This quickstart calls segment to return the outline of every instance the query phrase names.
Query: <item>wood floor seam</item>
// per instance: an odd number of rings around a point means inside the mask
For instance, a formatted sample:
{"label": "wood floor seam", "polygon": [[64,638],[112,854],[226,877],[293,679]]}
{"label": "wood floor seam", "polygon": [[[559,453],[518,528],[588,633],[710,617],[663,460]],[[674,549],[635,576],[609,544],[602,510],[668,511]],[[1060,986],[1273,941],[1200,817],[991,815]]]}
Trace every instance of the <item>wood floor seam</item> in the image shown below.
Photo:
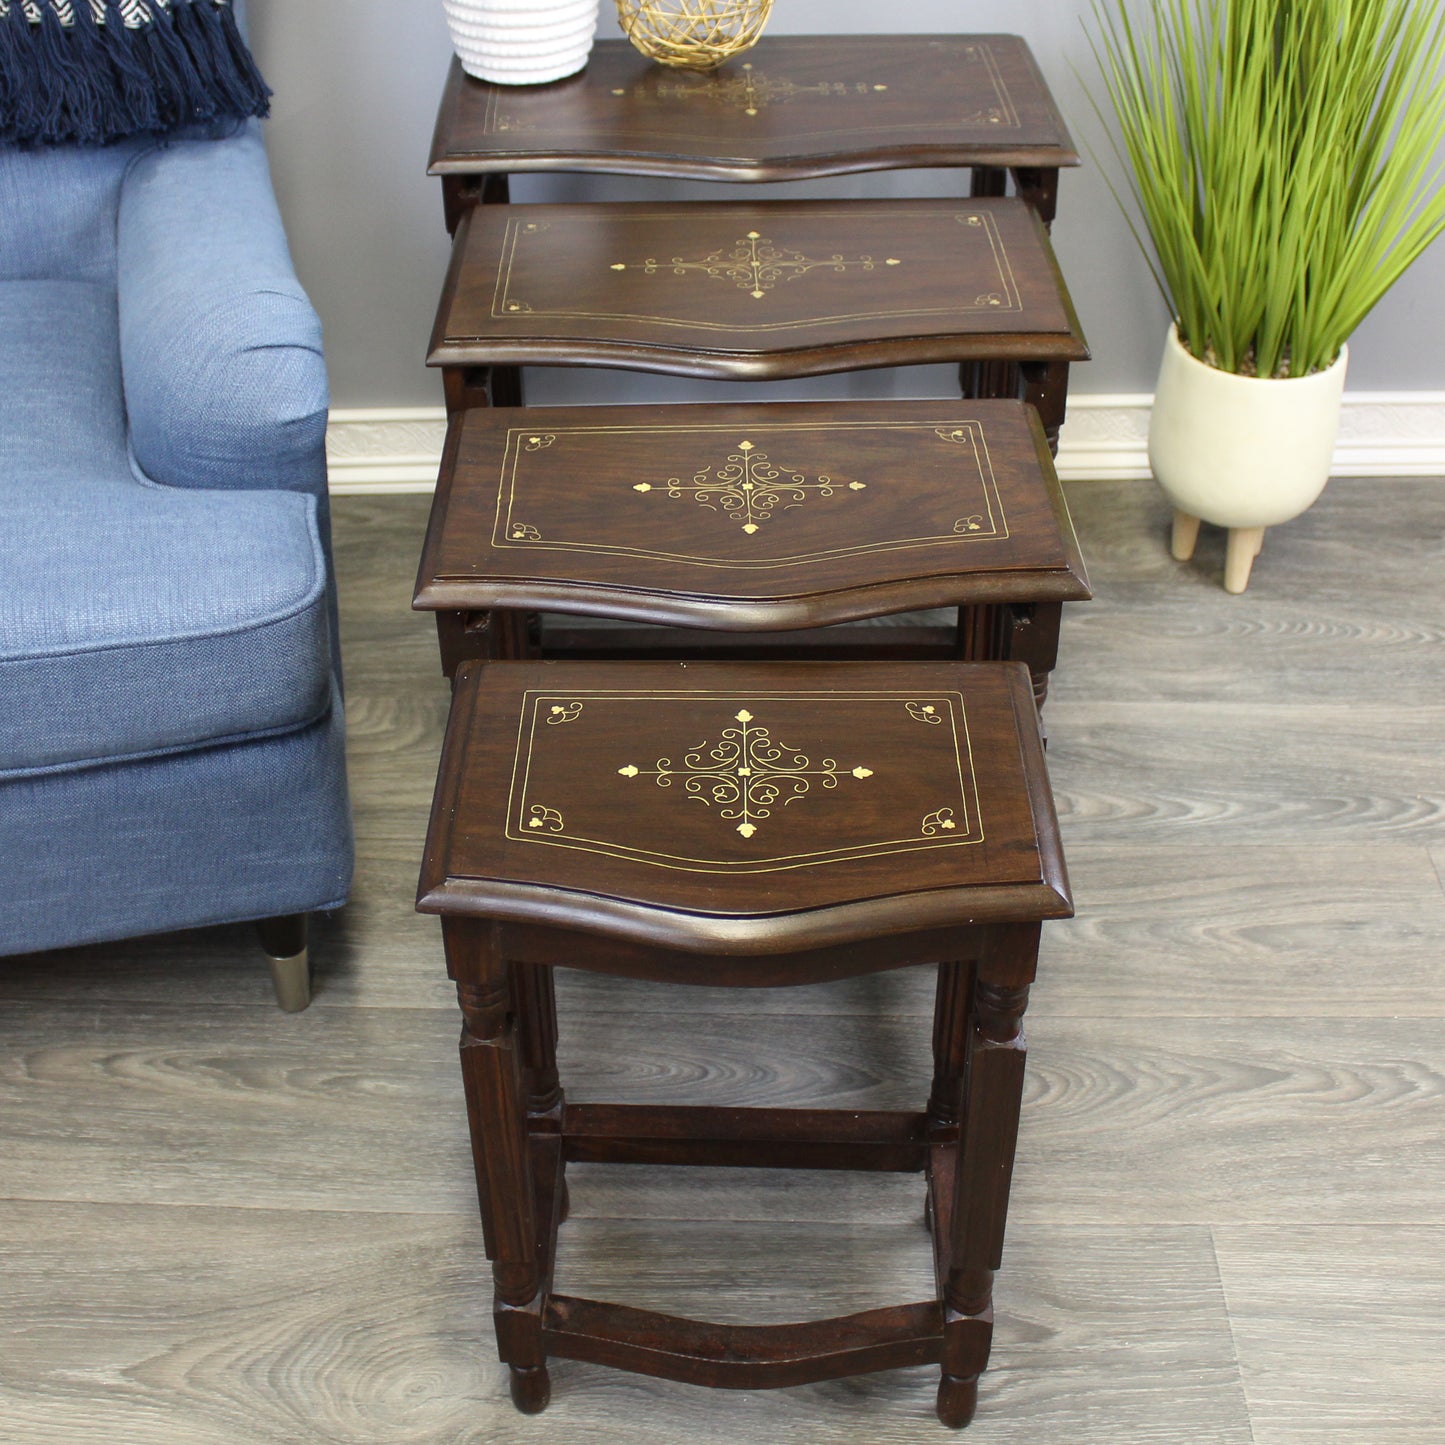
{"label": "wood floor seam", "polygon": [[1231,1350],[1234,1362],[1236,1379],[1241,1397],[1244,1403],[1251,1445],[1257,1445],[1252,1411],[1250,1406],[1249,1393],[1245,1379],[1223,1270],[1220,1263],[1214,1227],[1210,1225],[1209,1232],[1210,1250],[1230,1338]]}

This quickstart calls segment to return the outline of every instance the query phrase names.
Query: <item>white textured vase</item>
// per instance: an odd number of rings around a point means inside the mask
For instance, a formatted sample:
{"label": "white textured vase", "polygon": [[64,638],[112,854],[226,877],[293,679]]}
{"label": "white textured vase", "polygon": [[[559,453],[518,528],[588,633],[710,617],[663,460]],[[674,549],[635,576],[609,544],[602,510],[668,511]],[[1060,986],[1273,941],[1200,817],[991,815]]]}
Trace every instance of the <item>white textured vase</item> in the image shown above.
{"label": "white textured vase", "polygon": [[1150,419],[1148,450],[1154,476],[1179,511],[1229,529],[1270,527],[1297,517],[1317,499],[1327,482],[1339,423],[1348,353],[1347,347],[1329,369],[1303,377],[1276,380],[1246,377],[1212,368],[1190,355],[1170,328]]}
{"label": "white textured vase", "polygon": [[1296,518],[1317,500],[1328,479],[1339,422],[1348,352],[1345,347],[1327,370],[1298,378],[1251,378],[1215,369],[1191,356],[1170,327],[1150,420],[1149,455],[1154,476],[1175,507],[1171,552],[1181,562],[1192,557],[1202,520],[1229,529],[1224,584],[1227,592],[1244,592],[1267,528]]}
{"label": "white textured vase", "polygon": [[453,45],[466,73],[482,80],[509,85],[543,84],[575,74],[585,66],[594,41],[598,18],[598,0],[443,0]]}

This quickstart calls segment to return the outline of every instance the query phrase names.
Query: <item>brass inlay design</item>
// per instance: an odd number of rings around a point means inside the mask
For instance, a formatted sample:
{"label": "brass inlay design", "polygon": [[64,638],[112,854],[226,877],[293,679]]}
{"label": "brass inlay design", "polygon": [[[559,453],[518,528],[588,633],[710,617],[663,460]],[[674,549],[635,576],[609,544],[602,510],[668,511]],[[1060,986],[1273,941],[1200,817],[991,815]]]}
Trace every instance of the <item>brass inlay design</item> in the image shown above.
{"label": "brass inlay design", "polygon": [[[731,471],[744,451],[733,430],[722,426],[580,427],[540,435],[525,428],[510,428],[498,486],[492,546],[658,559],[718,570],[774,570],[804,566],[830,558],[1003,539],[1010,536],[982,428],[975,422],[928,421],[913,423],[777,423],[767,429],[760,444],[750,437],[754,475],[738,477]],[[667,439],[668,450],[700,448],[701,441],[727,455],[727,464],[710,469],[700,463],[689,480],[680,477],[630,484],[641,495],[660,490],[677,499],[693,498],[760,544],[747,555],[724,555],[733,548],[719,545],[716,551],[690,553],[649,545],[644,530],[629,525],[610,531],[605,541],[570,519],[553,523],[545,509],[538,526],[516,519],[536,514],[535,487],[546,487],[555,471],[527,458],[548,435],[563,452],[560,464],[572,461],[594,438],[638,437]],[[799,505],[798,489],[808,498],[843,489],[859,492],[877,487],[879,478],[866,483],[831,472],[778,465],[787,482],[758,475],[758,466],[773,467],[764,448],[809,453],[821,432],[831,442],[850,435],[894,434],[923,449],[937,441],[968,446],[961,500],[981,509],[960,519],[948,515],[919,518],[904,510],[898,531],[870,531],[868,538],[818,551],[784,551],[791,535],[807,541],[810,529],[767,529],[760,526],[767,517]],[[754,482],[752,509],[722,499],[722,491],[737,492],[748,479]],[[761,482],[779,490],[784,505],[760,506]],[[883,493],[890,494],[896,477],[890,473]]]}
{"label": "brass inlay design", "polygon": [[[820,497],[831,497],[841,488],[856,492],[866,489],[867,483],[819,474],[815,481],[808,481],[805,474],[785,464],[780,468],[750,440],[741,440],[714,474],[709,466],[694,473],[690,482],[671,476],[664,485],[669,498],[678,499],[690,495],[697,504],[738,521],[744,534],[756,534],[761,524],[771,519],[775,510],[787,511],[803,504],[811,492]],[[652,483],[635,483],[632,490],[645,494],[656,489]]]}
{"label": "brass inlay design", "polygon": [[524,448],[531,453],[551,446],[556,440],[555,434],[530,435]]}
{"label": "brass inlay design", "polygon": [[546,721],[550,725],[559,725],[574,721],[582,713],[583,705],[580,701],[571,701],[564,704],[554,704],[550,706]]}
{"label": "brass inlay design", "polygon": [[[748,116],[756,116],[760,110],[772,104],[784,103],[800,96],[835,98],[855,95],[864,96],[888,91],[888,85],[863,82],[822,82],[806,85],[783,79],[774,79],[747,62],[741,68],[741,73],[714,80],[701,78],[697,81],[665,80],[650,88],[639,86],[634,88],[634,94],[652,96],[664,101],[697,99],[739,109]],[[626,94],[624,89],[615,89],[612,93],[619,96]]]}
{"label": "brass inlay design", "polygon": [[942,718],[935,704],[912,701],[906,704],[906,709],[910,716],[917,721],[931,725],[940,725]]}
{"label": "brass inlay design", "polygon": [[[524,245],[530,233],[559,229],[577,237],[585,252],[593,237],[576,214],[558,222],[522,222],[510,217],[505,224],[490,313],[495,320],[531,314],[570,320],[641,322],[688,331],[772,334],[850,322],[891,320],[996,310],[1022,314],[1024,306],[1007,249],[992,216],[934,211],[910,218],[907,240],[922,253],[950,251],[948,238],[930,230],[934,223],[946,227],[951,220],[978,227],[985,274],[997,285],[970,300],[963,296],[921,305],[922,297],[892,309],[862,284],[842,289],[836,312],[776,317],[766,307],[755,322],[734,316],[716,320],[714,311],[674,298],[688,314],[646,312],[637,296],[619,296],[610,288],[602,288],[601,298],[574,280],[569,291],[557,275],[571,263],[568,249],[559,242],[527,256]],[[652,277],[667,272],[684,279],[695,273],[732,283],[760,301],[782,281],[792,281],[817,271],[872,272],[906,264],[901,257],[872,254],[811,256],[796,248],[777,246],[755,230],[728,246],[719,247],[698,258],[678,256],[606,263],[616,273],[634,269]],[[631,212],[617,218],[616,231],[650,222],[647,234],[706,217],[736,223],[735,212],[695,212],[685,217],[676,210],[652,213]],[[522,264],[543,267],[549,283],[567,293],[549,303],[534,304],[513,287],[520,256]],[[491,332],[469,329],[447,335],[448,345],[495,340]],[[827,220],[857,221],[855,211],[809,211],[806,218],[811,226]],[[854,299],[867,310],[849,311],[841,308]],[[893,245],[892,237],[878,243],[880,247]]]}
{"label": "brass inlay design", "polygon": [[[526,222],[521,225],[519,232],[520,236],[537,234],[550,230],[550,222]],[[514,299],[507,302],[506,311],[512,314],[527,314],[533,312],[533,307],[528,302]]]}
{"label": "brass inlay design", "polygon": [[685,754],[681,767],[674,767],[671,758],[659,758],[654,769],[640,769],[630,763],[617,770],[621,777],[653,776],[658,787],[667,788],[679,777],[688,796],[710,808],[717,803],[720,817],[728,821],[738,820],[735,831],[748,840],[757,832],[756,820],[768,819],[774,806],[786,806],[809,794],[815,779],[823,789],[836,789],[839,777],[847,775],[860,780],[873,776],[873,770],[862,766],[841,770],[834,758],[824,758],[815,768],[808,757],[786,743],[775,742],[766,726],[750,726],[755,718],[745,707],[733,716],[741,726],[724,728],[719,743],[701,742]]}
{"label": "brass inlay design", "polygon": [[530,815],[527,824],[530,829],[551,832],[560,832],[564,830],[564,822],[562,814],[557,810],[541,805],[532,805],[529,811]]}
{"label": "brass inlay design", "polygon": [[[812,810],[805,808],[796,829],[788,829],[777,816],[782,808],[819,788],[834,789],[845,776],[863,782],[874,775],[868,767],[841,768],[832,757],[815,763],[755,723],[751,709],[768,710],[772,704],[806,704],[806,714],[840,738],[853,736],[871,708],[896,717],[913,695],[895,690],[764,691],[746,703],[738,695],[690,688],[639,691],[580,689],[563,694],[528,689],[523,700],[506,812],[506,837],[514,842],[608,856],[674,872],[710,875],[771,874],[856,860],[968,847],[985,841],[964,697],[955,691],[942,693],[930,704],[947,726],[907,747],[923,749],[926,782],[911,759],[885,773],[884,789],[865,788],[856,807],[834,806],[815,828]],[[720,717],[733,719],[716,743],[707,740],[686,748],[680,761],[665,757],[646,770],[631,761],[615,770],[621,781],[646,777],[705,806],[695,826],[658,824],[622,781],[590,790],[569,758],[572,738],[552,733],[545,723],[553,707],[586,700],[577,728],[603,728],[617,757],[631,736],[650,736],[655,726],[668,727],[668,739],[695,736],[696,719],[715,704]],[[575,794],[565,820],[558,809],[532,800]],[[910,804],[888,807],[895,785],[910,793]],[[619,732],[612,707],[629,709],[628,726]],[[899,739],[882,745],[897,753]]]}
{"label": "brass inlay design", "polygon": [[[828,257],[812,258],[793,248],[776,246],[757,231],[750,231],[729,251],[723,246],[694,261],[677,256],[663,262],[651,256],[641,262],[614,262],[609,269],[619,272],[637,268],[649,277],[667,269],[679,277],[697,271],[713,278],[729,280],[759,301],[780,282],[792,281],[820,268],[839,273],[852,269],[875,271],[880,263],[871,255],[865,253],[850,260],[838,252]],[[883,259],[883,266],[894,267],[902,264],[900,258]]]}
{"label": "brass inlay design", "polygon": [[[870,96],[888,92],[890,87],[861,81],[802,83],[768,77],[759,69],[752,69],[753,97],[748,98],[746,77],[700,76],[692,84],[684,77],[670,77],[659,82],[607,87],[607,95],[636,102],[656,101],[655,125],[648,133],[656,143],[669,140],[695,144],[700,140],[698,120],[723,107],[748,113],[798,99],[831,100],[836,103],[810,111],[806,104],[798,120],[805,124],[816,116],[817,128],[792,132],[788,138],[793,145],[826,137],[845,138],[924,133],[931,136],[949,128],[1003,127],[1019,130],[1021,121],[991,46],[980,43],[959,44],[955,40],[948,45],[948,63],[982,73],[959,77],[956,94],[979,97],[972,109],[943,114],[897,115],[891,106],[885,117],[867,106],[867,120],[858,114]],[[505,106],[519,104],[507,87],[491,86],[481,133],[489,135],[536,129],[559,144],[575,143],[575,122],[569,125],[565,107],[557,106],[544,91],[532,104],[548,102],[546,119],[526,122],[506,113]],[[617,144],[636,144],[630,130],[617,134]],[[462,154],[508,149],[499,145]],[[682,99],[698,101],[696,106],[676,105]],[[843,103],[857,97],[856,108]],[[533,97],[522,97],[523,107]]]}

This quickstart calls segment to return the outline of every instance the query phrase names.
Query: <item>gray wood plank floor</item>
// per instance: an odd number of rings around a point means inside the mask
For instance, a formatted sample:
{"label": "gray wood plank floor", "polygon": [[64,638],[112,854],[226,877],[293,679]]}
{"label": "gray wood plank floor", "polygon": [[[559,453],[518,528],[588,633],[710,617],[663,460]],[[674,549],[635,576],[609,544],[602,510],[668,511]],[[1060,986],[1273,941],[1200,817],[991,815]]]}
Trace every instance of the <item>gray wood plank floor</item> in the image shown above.
{"label": "gray wood plank floor", "polygon": [[[1051,761],[1080,916],[1049,931],[1031,1018],[1029,1078],[994,1357],[970,1440],[1025,1445],[1438,1445],[1445,1436],[1445,1236],[1438,1222],[1445,1185],[1445,587],[1445,484],[1336,481],[1310,515],[1270,536],[1245,597],[1223,594],[1221,538],[1206,531],[1195,564],[1167,558],[1167,508],[1150,484],[1076,484],[1069,493],[1099,599],[1070,615],[1050,709]],[[336,520],[359,857],[354,903],[317,929],[317,999],[304,1015],[279,1015],[247,928],[214,929],[0,962],[0,1440],[25,1445],[490,1445],[494,1442],[904,1442],[938,1440],[930,1369],[774,1392],[710,1392],[559,1361],[552,1408],[534,1420],[513,1413],[493,1350],[454,1049],[457,1023],[435,924],[410,906],[447,701],[427,622],[407,608],[427,499],[339,499]],[[559,1274],[564,1287],[722,1320],[830,1314],[928,1293],[917,1181],[911,1177],[577,1167]],[[930,981],[918,971],[765,995],[689,989],[681,1025],[657,989],[573,975],[561,978],[564,1060],[575,1097],[910,1106],[924,1092]]]}

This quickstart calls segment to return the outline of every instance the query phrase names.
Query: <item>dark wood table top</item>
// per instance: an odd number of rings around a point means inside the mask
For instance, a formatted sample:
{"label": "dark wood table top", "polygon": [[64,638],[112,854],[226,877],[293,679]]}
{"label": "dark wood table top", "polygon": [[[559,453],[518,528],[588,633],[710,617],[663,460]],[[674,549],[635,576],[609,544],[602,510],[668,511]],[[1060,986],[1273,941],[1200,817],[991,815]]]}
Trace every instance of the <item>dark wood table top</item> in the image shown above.
{"label": "dark wood table top", "polygon": [[919,608],[994,602],[1084,600],[1090,595],[1074,533],[1037,417],[1019,402],[975,401],[887,401],[473,410],[453,418],[414,601],[419,609],[527,608],[723,630],[774,630],[819,626]]}
{"label": "dark wood table top", "polygon": [[430,174],[451,175],[501,171],[590,171],[728,181],[780,181],[866,170],[917,167],[1012,166],[1051,168],[1076,165],[1079,158],[1027,45],[1015,35],[766,37],[753,49],[709,74],[669,69],[648,61],[624,40],[601,40],[581,75],[542,87],[501,87],[467,77],[454,60],[441,105],[431,152]]}
{"label": "dark wood table top", "polygon": [[614,203],[471,207],[458,228],[428,359],[430,365],[591,364],[735,380],[768,379],[868,367],[979,359],[1086,360],[1087,348],[1042,224],[1024,201],[1013,199],[883,199],[832,201]]}
{"label": "dark wood table top", "polygon": [[1071,906],[1027,670],[1022,664],[498,662],[460,668],[433,810],[417,906],[424,910],[581,929],[659,946],[695,950],[787,951],[928,928],[1069,916]]}

